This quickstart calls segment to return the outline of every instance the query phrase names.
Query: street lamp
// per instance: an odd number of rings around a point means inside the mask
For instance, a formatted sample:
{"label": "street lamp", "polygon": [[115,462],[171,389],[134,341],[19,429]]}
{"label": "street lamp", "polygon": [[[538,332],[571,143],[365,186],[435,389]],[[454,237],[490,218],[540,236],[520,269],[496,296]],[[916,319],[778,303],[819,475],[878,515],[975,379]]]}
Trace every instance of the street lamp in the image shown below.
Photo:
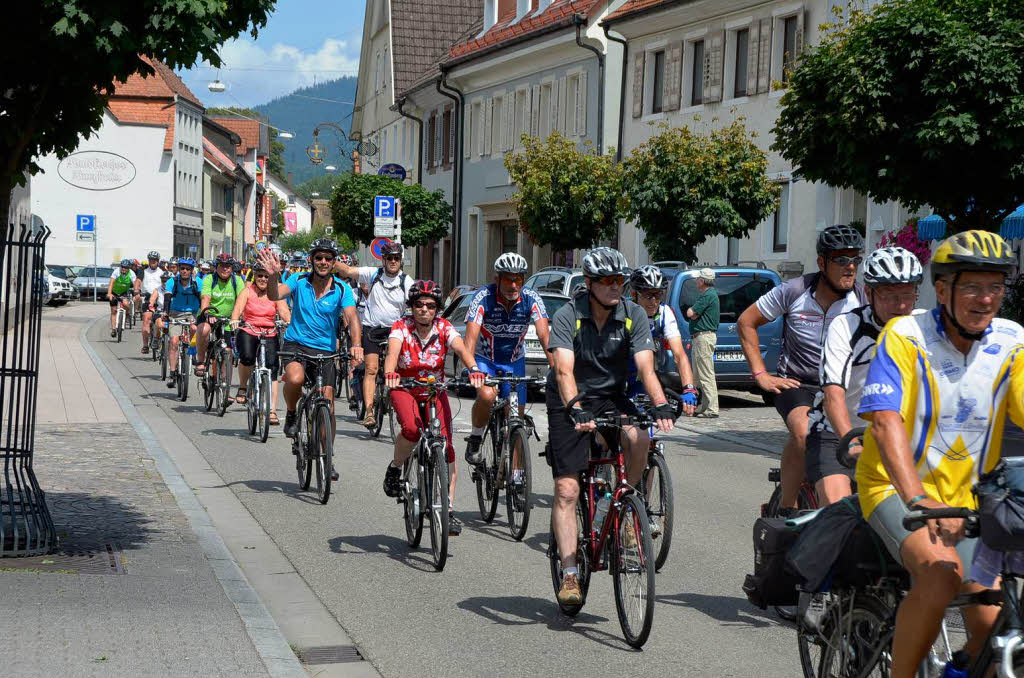
{"label": "street lamp", "polygon": [[314,198],[319,198],[320,195],[319,192],[313,192],[309,195]]}
{"label": "street lamp", "polygon": [[337,168],[333,165],[327,165],[326,167],[325,165],[325,170],[329,172],[335,172]]}
{"label": "street lamp", "polygon": [[284,140],[290,140],[294,138],[294,134],[290,132],[282,131],[278,133],[278,138]]}
{"label": "street lamp", "polygon": [[215,93],[222,93],[226,91],[226,85],[219,80],[219,78],[214,81],[208,84],[208,91]]}

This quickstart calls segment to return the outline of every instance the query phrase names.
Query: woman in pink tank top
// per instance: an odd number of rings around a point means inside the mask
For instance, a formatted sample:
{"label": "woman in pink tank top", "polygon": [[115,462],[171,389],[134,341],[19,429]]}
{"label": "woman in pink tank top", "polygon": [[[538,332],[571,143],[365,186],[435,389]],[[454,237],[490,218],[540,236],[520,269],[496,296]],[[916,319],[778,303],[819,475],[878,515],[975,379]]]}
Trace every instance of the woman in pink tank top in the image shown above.
{"label": "woman in pink tank top", "polygon": [[268,298],[267,293],[268,273],[258,262],[253,268],[253,281],[238,295],[231,317],[233,326],[237,326],[240,318],[246,323],[235,334],[236,346],[239,356],[239,387],[236,397],[236,403],[245,404],[247,395],[247,384],[257,358],[260,335],[267,336],[265,362],[272,372],[272,381],[275,385],[271,390],[272,399],[271,404],[270,423],[276,426],[279,422],[276,412],[277,394],[276,384],[278,369],[277,351],[279,342],[274,322],[279,315],[283,322],[290,322],[290,312],[284,300],[274,301]]}

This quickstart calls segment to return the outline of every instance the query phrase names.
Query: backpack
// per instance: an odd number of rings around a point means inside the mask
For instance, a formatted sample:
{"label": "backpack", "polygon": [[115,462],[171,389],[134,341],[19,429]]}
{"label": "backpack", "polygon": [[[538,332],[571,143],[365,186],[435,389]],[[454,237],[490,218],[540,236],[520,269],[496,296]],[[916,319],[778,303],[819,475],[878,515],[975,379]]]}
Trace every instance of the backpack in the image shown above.
{"label": "backpack", "polygon": [[[383,285],[382,279],[384,274],[384,268],[380,266],[371,281],[369,288],[371,292],[375,284],[379,282]],[[407,279],[407,275],[403,270],[399,277],[399,283],[398,287],[401,287],[404,291]]]}
{"label": "backpack", "polygon": [[[173,282],[171,294],[172,300],[181,290],[179,276],[176,275],[172,278]],[[189,290],[185,293],[194,294],[197,298],[200,296],[198,286],[194,279],[190,281]]]}

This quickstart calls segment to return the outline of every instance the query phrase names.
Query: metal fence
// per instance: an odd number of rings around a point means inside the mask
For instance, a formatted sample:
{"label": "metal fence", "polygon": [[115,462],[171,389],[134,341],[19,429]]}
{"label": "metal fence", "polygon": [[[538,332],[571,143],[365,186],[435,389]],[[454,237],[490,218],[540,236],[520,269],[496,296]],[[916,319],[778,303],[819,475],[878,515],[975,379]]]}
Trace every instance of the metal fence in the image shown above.
{"label": "metal fence", "polygon": [[44,263],[45,243],[50,234],[48,229],[37,230],[11,224],[0,235],[0,312],[2,319],[0,342],[0,457],[3,463],[3,475],[0,479],[0,557],[46,554],[55,548],[57,539],[54,525],[32,467],[35,433],[42,307],[48,284]]}

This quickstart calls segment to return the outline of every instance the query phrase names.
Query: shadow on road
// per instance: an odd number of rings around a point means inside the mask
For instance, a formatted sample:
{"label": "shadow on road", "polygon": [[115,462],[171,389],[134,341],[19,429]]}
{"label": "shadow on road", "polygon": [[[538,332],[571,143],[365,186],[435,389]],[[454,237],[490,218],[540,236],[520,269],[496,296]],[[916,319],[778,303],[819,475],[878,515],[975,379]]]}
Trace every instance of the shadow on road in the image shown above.
{"label": "shadow on road", "polygon": [[278,480],[245,480],[225,484],[217,487],[228,488],[233,490],[235,486],[241,485],[256,493],[272,493],[285,494],[310,505],[321,505],[311,490],[307,492],[302,490],[297,483],[282,482]]}
{"label": "shadow on road", "polygon": [[721,622],[721,626],[741,626],[759,628],[777,626],[781,623],[767,612],[756,609],[744,598],[683,592],[671,595],[660,594],[656,596],[656,602],[672,605],[691,608]]}
{"label": "shadow on road", "polygon": [[[404,539],[388,535],[379,534],[377,535],[343,536],[330,539],[328,543],[332,552],[347,555],[383,555],[391,559],[402,563],[415,570],[423,572],[436,572],[431,558],[422,549],[422,541],[420,550],[413,550]],[[429,535],[425,533],[423,538],[429,550]],[[429,526],[425,525],[423,531],[429,530]]]}

